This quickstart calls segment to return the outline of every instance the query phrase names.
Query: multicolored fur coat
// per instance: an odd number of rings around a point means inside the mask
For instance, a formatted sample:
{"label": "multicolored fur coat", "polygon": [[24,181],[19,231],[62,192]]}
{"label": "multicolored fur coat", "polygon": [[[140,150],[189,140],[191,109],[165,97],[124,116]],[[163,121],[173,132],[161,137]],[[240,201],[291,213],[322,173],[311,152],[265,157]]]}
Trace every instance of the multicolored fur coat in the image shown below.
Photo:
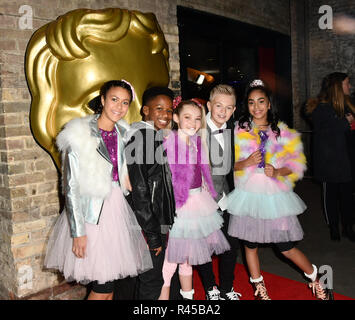
{"label": "multicolored fur coat", "polygon": [[[287,191],[292,190],[296,181],[302,179],[304,172],[306,169],[306,159],[303,150],[303,146],[300,135],[296,130],[289,128],[284,122],[279,122],[278,126],[280,130],[280,136],[276,138],[276,134],[269,128],[266,132],[268,136],[268,139],[265,146],[266,151],[265,158],[265,162],[275,167],[276,169],[286,167],[293,171],[291,174],[286,176],[278,176],[277,178],[273,178],[282,190]],[[234,135],[235,133],[235,160],[236,162],[247,159],[250,155],[258,149],[260,144],[259,129],[254,125],[250,131],[247,130],[247,124],[246,129],[242,129],[236,124]],[[257,165],[253,165],[242,170],[235,171],[234,178],[236,188],[244,183],[253,172],[257,169]]]}

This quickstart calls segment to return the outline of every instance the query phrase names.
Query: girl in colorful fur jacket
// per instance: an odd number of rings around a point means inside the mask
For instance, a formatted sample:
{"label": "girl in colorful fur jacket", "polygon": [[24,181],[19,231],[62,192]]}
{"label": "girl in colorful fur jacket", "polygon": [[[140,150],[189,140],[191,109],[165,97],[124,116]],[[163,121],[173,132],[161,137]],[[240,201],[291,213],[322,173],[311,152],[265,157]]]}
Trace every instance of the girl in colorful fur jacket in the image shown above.
{"label": "girl in colorful fur jacket", "polygon": [[184,299],[193,299],[192,276],[192,265],[203,264],[211,261],[211,256],[229,250],[230,246],[220,229],[224,221],[217,210],[219,205],[213,199],[217,194],[213,186],[207,154],[203,143],[204,139],[200,135],[206,127],[205,114],[204,108],[197,102],[189,100],[180,102],[174,110],[173,119],[177,130],[173,130],[163,143],[167,152],[167,156],[171,172],[176,206],[176,217],[169,235],[167,250],[163,267],[164,284],[161,293],[160,300],[169,299],[170,281],[179,263],[179,277],[181,285],[180,292]]}
{"label": "girl in colorful fur jacket", "polygon": [[270,300],[261,274],[258,253],[258,243],[274,243],[281,253],[299,267],[311,281],[309,285],[318,299],[327,300],[333,295],[318,281],[317,267],[311,264],[307,258],[299,249],[295,248],[295,242],[303,239],[303,230],[296,216],[306,210],[306,205],[292,190],[296,180],[301,179],[306,168],[306,161],[299,133],[278,120],[277,115],[273,110],[269,92],[261,80],[254,80],[247,90],[242,115],[235,127],[235,190],[228,195],[228,210],[231,214],[228,232],[231,236],[244,240],[245,252],[250,275],[250,280],[255,290],[255,296],[262,300]]}

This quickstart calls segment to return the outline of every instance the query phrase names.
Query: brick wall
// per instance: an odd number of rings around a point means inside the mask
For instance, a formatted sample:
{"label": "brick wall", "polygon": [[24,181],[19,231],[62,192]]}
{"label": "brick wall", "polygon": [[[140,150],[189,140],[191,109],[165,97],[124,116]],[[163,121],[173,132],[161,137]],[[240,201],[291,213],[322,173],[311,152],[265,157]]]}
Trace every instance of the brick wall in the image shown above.
{"label": "brick wall", "polygon": [[320,29],[318,23],[321,16],[318,12],[320,6],[325,4],[331,6],[333,13],[333,22],[335,22],[336,18],[342,15],[347,15],[355,19],[355,6],[353,1],[339,0],[329,0],[325,1],[319,0],[313,0],[309,2],[309,41],[310,45],[309,58],[309,70],[310,76],[309,89],[310,95],[314,96],[319,92],[322,78],[327,74],[335,71],[346,72],[350,75],[350,79],[353,87],[355,86],[355,30],[350,34],[341,34],[336,32],[335,28],[328,30],[324,30]]}

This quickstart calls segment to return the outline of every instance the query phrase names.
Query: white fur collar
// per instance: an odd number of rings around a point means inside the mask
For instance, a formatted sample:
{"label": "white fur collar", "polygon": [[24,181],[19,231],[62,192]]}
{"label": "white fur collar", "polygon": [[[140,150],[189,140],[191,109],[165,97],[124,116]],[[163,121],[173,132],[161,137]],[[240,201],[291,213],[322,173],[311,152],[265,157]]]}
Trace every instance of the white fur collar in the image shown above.
{"label": "white fur collar", "polygon": [[[77,172],[80,189],[80,195],[84,195],[92,197],[96,197],[105,198],[109,193],[111,189],[111,183],[112,179],[111,175],[112,165],[97,152],[97,148],[101,139],[97,136],[93,135],[89,122],[94,119],[95,115],[91,115],[81,118],[77,118],[70,121],[66,124],[64,129],[59,134],[56,139],[57,145],[62,154],[62,161],[63,163],[65,153],[68,152],[74,153],[78,160],[78,165],[70,168],[71,171],[76,170]],[[66,174],[64,171],[62,175]]]}

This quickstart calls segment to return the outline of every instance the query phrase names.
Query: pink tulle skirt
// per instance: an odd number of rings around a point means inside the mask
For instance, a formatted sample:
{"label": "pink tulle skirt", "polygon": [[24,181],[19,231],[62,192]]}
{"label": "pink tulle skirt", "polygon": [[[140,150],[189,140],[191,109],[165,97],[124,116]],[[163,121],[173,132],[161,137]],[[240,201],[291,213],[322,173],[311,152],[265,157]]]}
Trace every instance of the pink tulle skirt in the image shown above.
{"label": "pink tulle skirt", "polygon": [[57,269],[62,272],[67,281],[75,281],[86,284],[92,281],[96,280],[101,284],[106,282],[131,276],[135,276],[152,268],[152,263],[150,253],[134,214],[124,197],[119,186],[113,187],[110,195],[105,199],[100,219],[98,224],[85,224],[87,238],[87,246],[85,258],[77,258],[72,251],[73,239],[70,234],[70,228],[67,215],[65,211],[58,217],[53,230],[50,236],[47,248],[47,252],[44,263],[47,268]]}
{"label": "pink tulle skirt", "polygon": [[230,245],[220,229],[223,224],[223,219],[217,210],[218,206],[211,196],[207,191],[195,189],[190,192],[188,199],[184,205],[176,211],[177,217],[176,217],[172,228],[169,233],[167,261],[180,264],[186,262],[191,265],[196,265],[210,262],[213,254],[220,254],[230,249]]}

